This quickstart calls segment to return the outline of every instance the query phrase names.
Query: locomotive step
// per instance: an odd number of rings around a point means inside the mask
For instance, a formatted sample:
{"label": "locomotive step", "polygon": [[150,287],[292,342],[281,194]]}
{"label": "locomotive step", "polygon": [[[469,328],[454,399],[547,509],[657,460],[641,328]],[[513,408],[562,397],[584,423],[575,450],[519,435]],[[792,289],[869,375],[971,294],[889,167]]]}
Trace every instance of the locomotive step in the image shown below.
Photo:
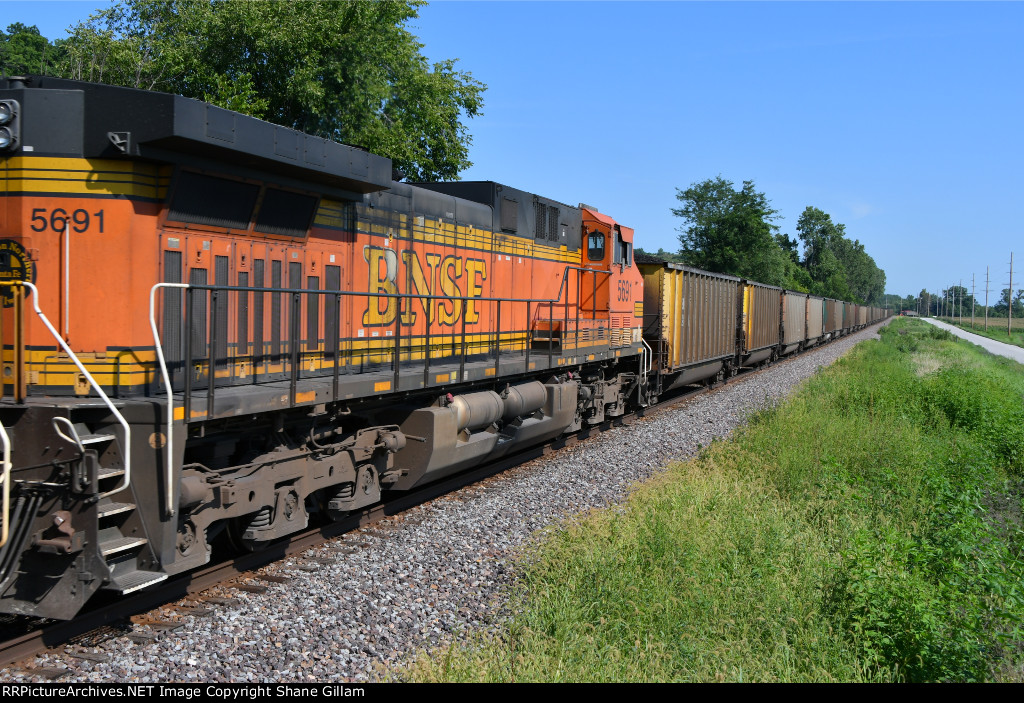
{"label": "locomotive step", "polygon": [[115,554],[127,551],[145,545],[148,541],[147,539],[134,537],[118,537],[100,542],[100,551],[103,557],[108,557]]}
{"label": "locomotive step", "polygon": [[97,507],[97,517],[102,518],[130,511],[135,509],[136,505],[132,503],[122,503],[110,502],[112,503],[102,504]]}
{"label": "locomotive step", "polygon": [[100,468],[97,477],[101,480],[117,476],[121,476],[125,473],[123,468]]}
{"label": "locomotive step", "polygon": [[112,434],[84,434],[79,436],[79,439],[82,445],[94,444],[108,442],[115,440],[116,436]]}
{"label": "locomotive step", "polygon": [[104,590],[113,590],[123,595],[136,591],[168,579],[168,574],[141,570],[135,570],[118,576],[109,584],[104,586]]}

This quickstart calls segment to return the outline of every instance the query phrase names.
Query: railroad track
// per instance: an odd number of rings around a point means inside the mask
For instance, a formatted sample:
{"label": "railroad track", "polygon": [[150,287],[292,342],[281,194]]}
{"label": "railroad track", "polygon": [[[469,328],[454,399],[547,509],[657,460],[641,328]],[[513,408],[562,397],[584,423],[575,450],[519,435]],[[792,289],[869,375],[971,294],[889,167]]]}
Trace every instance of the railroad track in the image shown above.
{"label": "railroad track", "polygon": [[[745,370],[727,381],[704,387],[684,389],[672,396],[665,396],[658,404],[586,429],[572,436],[557,439],[414,491],[402,493],[340,521],[294,534],[259,551],[235,556],[229,560],[174,577],[156,587],[90,610],[67,622],[42,622],[28,618],[16,618],[0,626],[0,668],[28,668],[19,664],[56,647],[71,643],[93,646],[113,637],[127,636],[140,642],[155,639],[163,632],[181,627],[174,615],[208,616],[212,608],[228,606],[235,602],[230,598],[203,594],[213,588],[260,592],[291,580],[286,576],[261,573],[260,569],[312,548],[327,546],[335,538],[373,524],[470,485],[482,482],[511,468],[585,441],[615,427],[626,426],[641,418],[672,410],[700,395],[714,391],[776,368],[777,365]],[[309,562],[333,563],[358,546],[339,542],[332,557],[306,557]],[[45,677],[49,673],[55,677],[68,673],[65,669],[44,670],[35,668],[32,674]],[[81,651],[69,655],[93,660],[104,655]],[[185,599],[187,604],[167,605]]]}

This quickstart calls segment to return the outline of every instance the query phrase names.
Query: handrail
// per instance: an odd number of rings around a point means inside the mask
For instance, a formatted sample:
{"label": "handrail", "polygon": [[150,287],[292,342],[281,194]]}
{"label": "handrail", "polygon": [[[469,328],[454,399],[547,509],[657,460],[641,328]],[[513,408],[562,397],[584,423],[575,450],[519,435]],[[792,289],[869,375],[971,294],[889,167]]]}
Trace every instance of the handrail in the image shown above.
{"label": "handrail", "polygon": [[[149,305],[149,319],[159,366],[167,397],[166,441],[167,457],[166,461],[165,512],[168,517],[174,516],[176,511],[173,478],[173,447],[174,393],[156,320],[156,294],[158,289],[198,290],[215,291],[223,290],[241,293],[297,294],[341,297],[345,296],[381,298],[386,299],[446,300],[468,302],[499,302],[499,315],[501,302],[553,305],[560,302],[564,291],[568,303],[568,278],[570,271],[586,272],[595,275],[600,274],[611,276],[610,271],[584,267],[565,266],[556,298],[514,298],[458,296],[412,293],[394,293],[358,291],[297,289],[162,282],[151,286]],[[400,353],[400,339],[396,338],[396,354]],[[465,344],[465,317],[463,317],[463,347]],[[429,366],[429,352],[424,367]],[[460,378],[464,373],[464,369],[460,367]]]}
{"label": "handrail", "polygon": [[11,448],[11,442],[6,430],[0,422],[0,441],[3,445],[2,482],[2,514],[3,522],[0,531],[0,548],[7,543],[9,535],[10,505],[10,474],[12,465],[10,460]]}
{"label": "handrail", "polygon": [[[641,384],[646,386],[647,378],[653,366],[653,348],[641,337],[641,342],[644,348],[646,348],[646,352],[641,351]],[[644,362],[645,355],[647,360],[646,365]]]}
{"label": "handrail", "polygon": [[[74,444],[78,447],[80,451],[84,451],[84,447],[79,436],[77,431],[74,426],[68,418],[59,416],[52,419],[52,424],[54,429],[57,434],[70,443]],[[70,431],[71,436],[67,436],[61,428],[61,425],[66,425]]]}
{"label": "handrail", "polygon": [[96,392],[124,430],[125,436],[124,465],[124,478],[120,486],[97,496],[97,500],[108,497],[130,486],[131,466],[131,433],[130,426],[123,416],[117,409],[102,388],[85,367],[51,323],[39,306],[39,295],[38,290],[34,284],[28,281],[9,281],[0,282],[0,286],[9,286],[14,287],[23,286],[29,289],[33,295],[33,309],[50,333]]}
{"label": "handrail", "polygon": [[174,517],[175,511],[173,477],[173,419],[174,410],[173,389],[162,348],[162,344],[157,327],[155,317],[155,296],[158,288],[168,288],[187,289],[190,284],[176,283],[158,283],[151,288],[149,306],[151,328],[158,360],[167,395],[167,421],[166,436],[167,458],[165,465],[166,472],[165,509],[167,517]]}

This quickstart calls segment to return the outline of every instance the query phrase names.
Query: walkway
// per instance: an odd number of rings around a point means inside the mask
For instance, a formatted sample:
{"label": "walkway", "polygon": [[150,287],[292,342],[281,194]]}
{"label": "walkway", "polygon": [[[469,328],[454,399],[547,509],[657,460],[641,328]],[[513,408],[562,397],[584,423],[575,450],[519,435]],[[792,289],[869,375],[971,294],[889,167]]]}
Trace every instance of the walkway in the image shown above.
{"label": "walkway", "polygon": [[944,322],[929,318],[918,318],[928,323],[944,329],[985,349],[993,354],[1003,356],[1024,364],[1024,348],[993,340],[964,330]]}

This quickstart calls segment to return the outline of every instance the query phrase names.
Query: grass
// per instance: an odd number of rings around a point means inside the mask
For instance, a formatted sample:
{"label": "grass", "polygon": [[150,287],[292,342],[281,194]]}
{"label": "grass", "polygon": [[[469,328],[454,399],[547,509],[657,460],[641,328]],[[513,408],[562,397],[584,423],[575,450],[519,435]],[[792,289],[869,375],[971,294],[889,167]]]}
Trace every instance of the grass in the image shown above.
{"label": "grass", "polygon": [[1024,380],[1020,365],[976,351],[948,333],[917,321],[897,320],[884,331],[882,341],[866,343],[814,378],[781,407],[757,414],[731,442],[719,442],[640,488],[620,508],[593,512],[546,534],[523,559],[512,617],[492,632],[469,634],[446,649],[422,654],[398,678],[421,681],[932,681],[1020,680],[1024,607],[1020,484],[1024,466]]}
{"label": "grass", "polygon": [[1011,319],[1011,333],[1007,335],[1007,318],[989,318],[987,331],[983,321],[976,320],[973,326],[969,321],[961,322],[959,318],[937,318],[971,332],[998,341],[1024,347],[1024,320],[1016,318]]}

